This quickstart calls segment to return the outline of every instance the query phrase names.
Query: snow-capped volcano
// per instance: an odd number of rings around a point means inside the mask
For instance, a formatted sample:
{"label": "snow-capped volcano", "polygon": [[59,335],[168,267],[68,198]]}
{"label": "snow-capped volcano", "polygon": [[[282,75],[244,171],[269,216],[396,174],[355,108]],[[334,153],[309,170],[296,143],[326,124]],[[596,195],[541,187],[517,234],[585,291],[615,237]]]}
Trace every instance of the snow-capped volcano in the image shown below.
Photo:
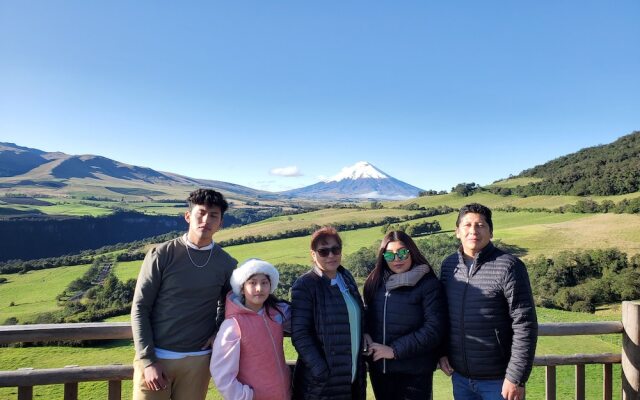
{"label": "snow-capped volcano", "polygon": [[283,192],[280,194],[296,197],[305,197],[331,199],[375,199],[402,200],[418,196],[421,189],[401,181],[390,176],[366,161],[361,161],[353,165],[344,168],[335,176],[312,185]]}
{"label": "snow-capped volcano", "polygon": [[341,170],[338,174],[324,181],[325,182],[337,182],[341,181],[345,179],[352,179],[352,180],[369,178],[374,179],[383,179],[390,178],[389,176],[371,164],[365,161],[360,161],[352,166],[346,167]]}

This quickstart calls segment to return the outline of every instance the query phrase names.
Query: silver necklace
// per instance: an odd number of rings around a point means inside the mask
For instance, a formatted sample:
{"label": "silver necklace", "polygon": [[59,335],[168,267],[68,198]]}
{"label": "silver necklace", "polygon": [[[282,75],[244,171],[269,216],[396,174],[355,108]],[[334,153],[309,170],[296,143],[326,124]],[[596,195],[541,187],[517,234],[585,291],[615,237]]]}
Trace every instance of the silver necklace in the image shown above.
{"label": "silver necklace", "polygon": [[189,247],[185,240],[185,245],[187,252],[189,258],[192,264],[197,268],[201,268],[205,267],[208,263],[211,257],[213,249],[213,244],[210,250],[209,255],[207,259],[204,264],[200,265],[196,264],[192,258],[189,251]]}

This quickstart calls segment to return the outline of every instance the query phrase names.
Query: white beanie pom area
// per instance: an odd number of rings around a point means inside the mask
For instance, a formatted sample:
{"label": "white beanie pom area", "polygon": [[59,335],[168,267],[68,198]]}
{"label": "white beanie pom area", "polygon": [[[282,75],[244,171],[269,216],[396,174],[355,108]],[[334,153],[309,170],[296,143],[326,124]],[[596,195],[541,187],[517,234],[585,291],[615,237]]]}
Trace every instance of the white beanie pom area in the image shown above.
{"label": "white beanie pom area", "polygon": [[270,294],[274,293],[279,283],[279,274],[276,268],[271,264],[265,261],[255,258],[247,260],[234,270],[230,279],[230,284],[235,295],[240,296],[241,294],[244,283],[252,276],[258,274],[264,274],[268,276],[270,281]]}

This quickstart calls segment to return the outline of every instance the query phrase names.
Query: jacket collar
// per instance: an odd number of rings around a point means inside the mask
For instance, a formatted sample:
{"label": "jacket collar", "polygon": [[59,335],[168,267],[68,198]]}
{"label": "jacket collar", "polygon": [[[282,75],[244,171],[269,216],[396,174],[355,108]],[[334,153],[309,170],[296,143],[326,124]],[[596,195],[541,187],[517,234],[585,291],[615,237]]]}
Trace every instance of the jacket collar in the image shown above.
{"label": "jacket collar", "polygon": [[[475,256],[474,263],[476,267],[484,263],[494,251],[495,247],[491,241]],[[464,256],[462,246],[460,246],[458,250],[459,263],[464,264]]]}
{"label": "jacket collar", "polygon": [[[313,266],[313,270],[317,276],[318,275],[321,278],[328,281],[329,283],[331,280],[331,278],[327,277],[323,272],[318,266],[314,264]],[[338,273],[344,273],[342,272],[346,269],[344,267],[340,265],[337,270]]]}

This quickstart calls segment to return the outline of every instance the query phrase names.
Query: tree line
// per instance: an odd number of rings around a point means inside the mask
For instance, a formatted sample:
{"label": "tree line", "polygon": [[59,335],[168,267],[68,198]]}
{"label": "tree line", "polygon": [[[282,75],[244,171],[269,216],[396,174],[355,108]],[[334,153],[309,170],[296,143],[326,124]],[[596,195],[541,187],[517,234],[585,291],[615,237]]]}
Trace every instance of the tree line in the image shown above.
{"label": "tree line", "polygon": [[640,197],[629,200],[630,199],[624,199],[616,203],[610,200],[604,200],[599,203],[597,201],[590,199],[579,200],[574,204],[566,205],[551,209],[542,207],[532,208],[526,208],[511,206],[498,207],[494,208],[495,211],[512,212],[523,212],[521,211],[534,212],[565,213],[611,213],[622,214],[620,213],[636,214],[640,213]]}
{"label": "tree line", "polygon": [[551,258],[540,256],[528,261],[527,265],[537,306],[575,311],[594,312],[598,305],[640,298],[640,254],[629,257],[617,248],[601,249],[574,251],[564,251]]}

